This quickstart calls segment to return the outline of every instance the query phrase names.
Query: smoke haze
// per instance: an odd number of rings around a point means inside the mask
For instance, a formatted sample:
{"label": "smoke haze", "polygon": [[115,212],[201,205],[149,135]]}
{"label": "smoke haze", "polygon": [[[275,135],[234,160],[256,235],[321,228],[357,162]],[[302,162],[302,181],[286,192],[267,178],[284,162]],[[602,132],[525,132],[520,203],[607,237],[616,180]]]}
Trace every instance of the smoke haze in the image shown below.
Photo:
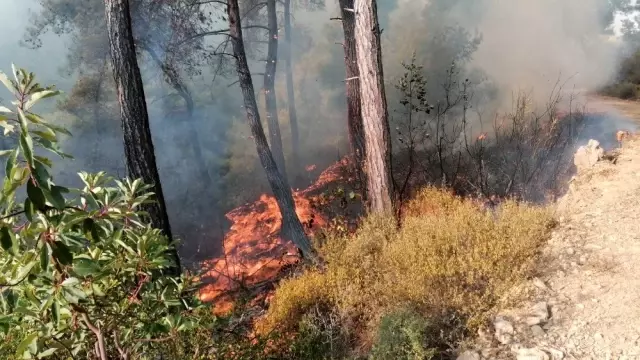
{"label": "smoke haze", "polygon": [[[390,110],[397,107],[398,95],[393,85],[404,71],[400,63],[409,60],[415,51],[418,64],[424,65],[431,101],[442,99],[442,84],[452,61],[458,64],[461,78],[470,78],[490,108],[510,108],[513,91],[533,91],[538,102],[543,103],[556,82],[560,80],[566,90],[593,91],[611,80],[619,62],[618,45],[606,35],[604,21],[610,12],[605,0],[378,0],[380,21],[383,28],[383,56]],[[245,122],[240,92],[232,66],[227,68],[227,77],[217,74],[215,62],[206,61],[199,65],[200,72],[182,77],[194,93],[197,109],[190,124],[197,129],[199,139],[190,139],[186,114],[173,110],[181,106],[170,86],[163,81],[156,66],[141,57],[152,129],[161,176],[173,226],[190,248],[215,248],[226,225],[223,218],[225,212],[269,190]],[[339,44],[343,37],[340,22],[329,19],[339,16],[337,1],[329,0],[324,7],[308,8],[307,1],[295,2],[293,48],[295,94],[299,117],[302,166],[317,164],[317,172],[299,171],[302,185],[346,152],[346,106],[344,98],[344,54]],[[68,64],[71,35],[57,35],[50,31],[41,36],[43,47],[34,50],[19,46],[30,20],[29,10],[38,17],[42,10],[37,1],[3,0],[0,7],[3,20],[0,25],[0,69],[8,73],[12,62],[35,73],[43,84],[55,84],[69,94],[78,76],[77,72],[68,76],[59,71]],[[101,101],[104,108],[98,119],[83,118],[55,108],[55,102],[42,107],[43,116],[70,126],[73,134],[82,134],[64,142],[65,150],[77,157],[73,162],[61,163],[60,176],[70,180],[73,173],[82,170],[106,170],[113,175],[124,176],[122,137],[113,89],[109,88]],[[290,158],[291,133],[288,124],[286,91],[283,73],[284,66],[279,63],[276,87],[285,155]],[[199,141],[205,157],[205,164],[195,164],[187,145],[192,141]],[[213,183],[203,184],[196,170],[197,166],[207,166]],[[255,74],[265,71],[258,51],[250,66]],[[262,77],[256,74],[253,84],[261,104]],[[98,134],[93,127],[96,121],[108,124],[106,132]],[[207,38],[207,46],[214,47],[226,37]],[[217,4],[210,9],[213,18],[225,11]],[[224,21],[214,20],[211,28],[218,29],[225,26]]]}

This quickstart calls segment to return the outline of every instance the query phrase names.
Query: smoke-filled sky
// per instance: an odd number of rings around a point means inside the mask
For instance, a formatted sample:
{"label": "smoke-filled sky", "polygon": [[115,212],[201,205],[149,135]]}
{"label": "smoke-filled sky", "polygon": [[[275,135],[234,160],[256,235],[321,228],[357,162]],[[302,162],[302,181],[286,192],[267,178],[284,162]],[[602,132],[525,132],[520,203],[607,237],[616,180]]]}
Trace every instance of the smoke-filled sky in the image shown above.
{"label": "smoke-filled sky", "polygon": [[19,66],[35,71],[42,78],[43,82],[60,81],[60,77],[57,73],[58,68],[64,64],[66,57],[65,39],[49,33],[45,38],[41,49],[33,50],[20,46],[25,30],[29,23],[30,9],[40,10],[39,0],[0,0],[0,14],[3,18],[0,22],[0,69],[6,72],[10,72],[10,66],[12,62]]}

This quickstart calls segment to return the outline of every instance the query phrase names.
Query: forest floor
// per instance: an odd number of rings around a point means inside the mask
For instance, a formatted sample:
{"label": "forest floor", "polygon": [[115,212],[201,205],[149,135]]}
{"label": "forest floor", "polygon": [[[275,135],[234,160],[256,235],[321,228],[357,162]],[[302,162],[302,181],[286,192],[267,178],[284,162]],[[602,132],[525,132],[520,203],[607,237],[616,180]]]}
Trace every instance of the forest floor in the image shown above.
{"label": "forest floor", "polygon": [[[479,332],[480,338],[470,351],[462,354],[458,359],[541,359],[640,359],[640,140],[636,135],[624,143],[616,161],[599,161],[593,167],[580,171],[571,182],[569,192],[555,204],[559,224],[544,251],[537,276],[520,288],[514,290],[514,298],[521,299],[516,302],[506,300],[504,308],[512,309],[500,311],[491,325]],[[589,107],[601,111],[613,111],[640,123],[640,103],[604,98],[592,98]],[[523,295],[527,302],[522,303]]]}

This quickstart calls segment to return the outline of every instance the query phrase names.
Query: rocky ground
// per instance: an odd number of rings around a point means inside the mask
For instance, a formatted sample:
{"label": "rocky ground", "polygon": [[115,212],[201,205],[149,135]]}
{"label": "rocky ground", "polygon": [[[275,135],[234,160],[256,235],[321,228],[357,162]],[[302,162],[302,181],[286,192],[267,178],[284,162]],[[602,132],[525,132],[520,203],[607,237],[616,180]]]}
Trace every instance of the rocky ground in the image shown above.
{"label": "rocky ground", "polygon": [[513,309],[500,311],[490,327],[481,330],[477,342],[457,358],[461,360],[500,359],[536,360],[555,359],[640,359],[640,139],[631,138],[624,143],[622,149],[602,158],[602,150],[594,143],[581,151],[576,164],[580,169],[572,181],[569,192],[555,205],[559,224],[544,252],[539,275],[513,292],[520,299],[528,299],[524,304],[520,301]]}

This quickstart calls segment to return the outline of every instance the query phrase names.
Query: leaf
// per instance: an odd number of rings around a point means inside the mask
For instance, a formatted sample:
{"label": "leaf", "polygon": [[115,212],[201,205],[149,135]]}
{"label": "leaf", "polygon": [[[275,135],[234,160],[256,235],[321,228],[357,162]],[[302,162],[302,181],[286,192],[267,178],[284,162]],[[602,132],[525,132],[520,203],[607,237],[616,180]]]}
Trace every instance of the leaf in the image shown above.
{"label": "leaf", "polygon": [[93,276],[98,273],[100,269],[98,265],[94,260],[81,258],[83,259],[75,259],[74,264],[73,270],[77,275],[82,277]]}
{"label": "leaf", "polygon": [[114,241],[114,242],[123,248],[128,252],[133,255],[137,255],[137,253],[129,246],[119,239],[118,239]]}
{"label": "leaf", "polygon": [[73,303],[78,303],[80,299],[84,299],[86,298],[86,294],[81,290],[77,288],[73,287],[64,287],[63,290],[65,299],[70,302]]}
{"label": "leaf", "polygon": [[42,188],[49,189],[50,187],[49,180],[50,182],[51,177],[45,165],[40,162],[36,160],[33,167],[32,175],[37,180],[38,186]]}
{"label": "leaf", "polygon": [[58,133],[66,134],[64,135],[70,136],[73,134],[63,127],[52,124],[46,123],[43,124],[43,125],[50,129]]}
{"label": "leaf", "polygon": [[57,141],[57,137],[56,133],[52,130],[47,128],[47,131],[40,131],[38,130],[32,131],[32,133],[37,135],[44,139],[54,142]]}
{"label": "leaf", "polygon": [[2,82],[7,89],[12,93],[14,92],[15,88],[13,84],[9,78],[4,73],[0,71],[0,82]]}
{"label": "leaf", "polygon": [[105,295],[105,294],[100,285],[95,283],[93,283],[91,284],[94,295],[100,297],[104,297]]}
{"label": "leaf", "polygon": [[27,349],[34,343],[36,342],[38,335],[37,333],[32,333],[28,335],[21,341],[16,350],[16,356],[22,356]]}
{"label": "leaf", "polygon": [[51,168],[53,165],[52,161],[49,159],[45,157],[34,155],[34,159],[47,167]]}
{"label": "leaf", "polygon": [[32,181],[27,181],[27,195],[33,204],[37,209],[42,211],[46,209],[46,200],[43,191],[39,188],[34,185]]}
{"label": "leaf", "polygon": [[27,110],[40,100],[43,99],[50,97],[56,96],[56,95],[60,94],[60,91],[54,90],[46,90],[35,93],[31,96],[30,100],[27,101],[25,105],[25,109],[27,109]]}
{"label": "leaf", "polygon": [[13,132],[15,128],[15,126],[5,121],[0,121],[0,127],[4,128],[3,135],[5,135],[5,136]]}
{"label": "leaf", "polygon": [[49,348],[37,354],[37,358],[40,359],[48,357],[54,354],[58,349],[56,348]]}
{"label": "leaf", "polygon": [[23,132],[20,137],[20,148],[22,152],[23,152],[26,160],[30,167],[33,167],[34,163],[33,144],[33,140],[29,134],[24,132]]}
{"label": "leaf", "polygon": [[41,270],[45,271],[48,269],[50,261],[50,256],[49,245],[45,243],[42,247],[40,253],[40,260]]}
{"label": "leaf", "polygon": [[20,107],[18,107],[18,118],[22,132],[22,133],[27,134],[28,132],[28,125],[26,117],[24,113]]}
{"label": "leaf", "polygon": [[7,160],[5,167],[5,174],[8,178],[10,175],[12,170],[16,163],[18,154],[18,150],[14,149]]}
{"label": "leaf", "polygon": [[15,255],[15,251],[14,242],[15,240],[13,235],[11,231],[8,227],[9,226],[3,226],[0,230],[0,243],[3,249],[11,254],[11,255]]}
{"label": "leaf", "polygon": [[36,208],[30,199],[27,196],[24,203],[24,207],[25,215],[29,222],[33,222],[33,216],[36,211]]}
{"label": "leaf", "polygon": [[23,267],[21,269],[16,276],[15,280],[10,284],[13,286],[22,281],[26,278],[30,271],[32,270],[36,263],[36,261],[32,261],[28,263]]}
{"label": "leaf", "polygon": [[50,191],[44,191],[44,195],[49,202],[58,210],[64,210],[66,206],[65,198],[63,197],[62,192],[67,190],[65,188],[57,186],[52,186]]}
{"label": "leaf", "polygon": [[78,279],[74,277],[70,277],[66,279],[61,283],[61,286],[66,287],[71,287],[80,283],[79,279]]}
{"label": "leaf", "polygon": [[54,300],[51,306],[51,313],[54,323],[56,327],[59,325],[60,319],[60,305],[57,299],[54,299]]}
{"label": "leaf", "polygon": [[64,265],[68,265],[72,264],[73,256],[68,247],[63,243],[59,241],[51,243],[52,249],[52,254],[55,259],[59,262]]}
{"label": "leaf", "polygon": [[9,108],[2,106],[0,106],[0,113],[12,113],[12,112]]}

